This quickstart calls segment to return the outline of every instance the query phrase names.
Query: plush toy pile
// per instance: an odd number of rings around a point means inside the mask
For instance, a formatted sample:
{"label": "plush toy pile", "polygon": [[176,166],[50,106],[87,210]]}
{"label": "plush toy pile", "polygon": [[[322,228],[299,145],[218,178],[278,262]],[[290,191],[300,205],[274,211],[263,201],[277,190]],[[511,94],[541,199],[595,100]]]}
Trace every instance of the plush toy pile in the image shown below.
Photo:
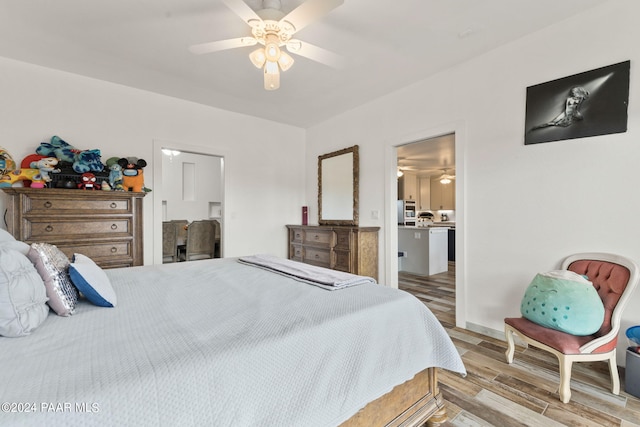
{"label": "plush toy pile", "polygon": [[21,163],[19,169],[8,153],[0,147],[0,187],[21,186],[36,188],[67,188],[72,189],[147,192],[152,190],[145,187],[143,169],[147,164],[145,160],[131,157],[115,157],[109,158],[104,165],[101,159],[101,151],[97,149],[78,149],[57,136],[53,136],[48,142],[43,142],[36,148],[35,153],[26,156]]}

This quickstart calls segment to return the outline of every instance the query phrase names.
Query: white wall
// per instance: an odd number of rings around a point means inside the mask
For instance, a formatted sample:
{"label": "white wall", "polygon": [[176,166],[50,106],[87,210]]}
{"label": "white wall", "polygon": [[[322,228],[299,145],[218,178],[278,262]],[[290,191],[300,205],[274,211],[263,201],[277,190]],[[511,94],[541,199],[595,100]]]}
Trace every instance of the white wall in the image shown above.
{"label": "white wall", "polygon": [[[304,203],[304,130],[297,128],[101,81],[6,59],[0,58],[0,127],[2,134],[1,146],[7,149],[17,162],[34,151],[40,143],[58,135],[80,149],[101,148],[103,160],[113,156],[134,156],[145,159],[149,164],[145,169],[145,186],[154,189],[153,140],[175,141],[225,155],[225,184],[224,253],[227,257],[267,252],[282,256],[287,254],[287,236],[285,224],[300,222],[300,208]],[[161,229],[155,230],[153,212],[155,195],[152,191],[145,198],[144,226],[145,264],[152,264],[154,235],[161,236]],[[4,213],[6,198],[0,191],[0,210]]]}
{"label": "white wall", "polygon": [[[637,47],[640,31],[636,21],[640,13],[640,3],[634,0],[615,0],[524,38],[400,91],[341,115],[307,131],[307,201],[314,216],[316,211],[315,161],[319,154],[356,144],[360,145],[361,170],[360,209],[361,225],[381,225],[381,249],[388,254],[380,263],[381,277],[390,277],[394,244],[389,218],[371,219],[370,210],[377,210],[391,216],[394,211],[387,206],[393,202],[394,145],[414,141],[455,129],[457,144],[456,163],[457,187],[463,191],[456,199],[459,239],[457,266],[459,293],[457,316],[470,326],[502,331],[504,317],[519,315],[519,302],[525,288],[536,273],[558,268],[562,258],[571,253],[586,251],[602,251],[623,254],[640,262],[640,198],[638,194],[640,150],[640,51]],[[627,133],[524,146],[523,141],[526,87],[631,59],[629,118]],[[638,289],[624,315],[623,331],[632,324],[640,324],[640,293]],[[618,359],[623,365],[626,339],[621,338]]]}
{"label": "white wall", "polygon": [[[219,212],[222,206],[223,183],[222,176],[222,157],[190,153],[173,150],[180,154],[162,155],[162,194],[155,193],[161,200],[163,216],[161,220],[184,220],[190,221],[205,219],[219,219]],[[215,213],[211,211],[212,204],[216,205]]]}

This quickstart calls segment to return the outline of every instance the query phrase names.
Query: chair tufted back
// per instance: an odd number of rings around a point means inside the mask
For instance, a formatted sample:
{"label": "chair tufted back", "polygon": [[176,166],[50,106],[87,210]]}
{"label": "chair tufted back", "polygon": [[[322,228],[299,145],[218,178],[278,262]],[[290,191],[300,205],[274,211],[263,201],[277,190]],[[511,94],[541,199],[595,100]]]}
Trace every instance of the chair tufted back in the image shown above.
{"label": "chair tufted back", "polygon": [[603,302],[605,310],[605,319],[599,331],[594,334],[597,337],[605,335],[614,327],[619,328],[619,325],[612,325],[612,314],[630,279],[630,271],[624,266],[611,262],[595,260],[577,260],[569,265],[567,269],[582,275],[585,275],[593,284]]}

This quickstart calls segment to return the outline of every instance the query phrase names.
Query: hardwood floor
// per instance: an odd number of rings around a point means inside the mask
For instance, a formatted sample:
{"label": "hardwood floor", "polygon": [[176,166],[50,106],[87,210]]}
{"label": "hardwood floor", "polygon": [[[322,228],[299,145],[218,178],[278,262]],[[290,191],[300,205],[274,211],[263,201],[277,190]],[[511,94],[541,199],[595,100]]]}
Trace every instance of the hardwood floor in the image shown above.
{"label": "hardwood floor", "polygon": [[568,404],[563,404],[558,397],[558,362],[554,355],[532,348],[517,347],[513,365],[507,364],[505,358],[506,342],[456,327],[455,322],[455,275],[452,263],[448,272],[426,277],[399,273],[399,287],[418,297],[438,318],[449,334],[460,353],[468,373],[465,378],[445,370],[439,370],[440,389],[446,402],[449,419],[443,426],[494,426],[498,427],[521,426],[614,426],[627,427],[640,426],[640,400],[624,392],[624,369],[620,367],[621,393],[617,396],[610,393],[610,378],[607,365],[603,362],[585,363],[574,363],[571,382],[572,398]]}

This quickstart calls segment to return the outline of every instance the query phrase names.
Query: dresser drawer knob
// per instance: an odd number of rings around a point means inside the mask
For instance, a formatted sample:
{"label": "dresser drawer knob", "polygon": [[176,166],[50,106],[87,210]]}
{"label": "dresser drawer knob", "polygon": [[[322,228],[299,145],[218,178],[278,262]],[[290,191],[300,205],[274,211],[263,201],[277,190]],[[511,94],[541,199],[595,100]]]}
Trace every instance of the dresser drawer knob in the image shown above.
{"label": "dresser drawer knob", "polygon": [[50,225],[47,225],[45,229],[46,232],[51,232],[55,229]]}
{"label": "dresser drawer knob", "polygon": [[51,202],[49,201],[47,201],[44,203],[44,207],[47,208],[51,208],[53,206]]}
{"label": "dresser drawer knob", "polygon": [[112,247],[111,249],[111,253],[115,253],[117,252],[117,248],[116,247]]}
{"label": "dresser drawer knob", "polygon": [[317,240],[319,240],[320,236],[316,234],[315,236],[314,234],[314,239]]}
{"label": "dresser drawer knob", "polygon": [[114,209],[117,208],[117,203],[113,202],[110,204],[110,207]]}
{"label": "dresser drawer knob", "polygon": [[320,258],[319,254],[315,254],[315,259],[319,259]]}
{"label": "dresser drawer knob", "polygon": [[118,228],[117,224],[112,224],[110,228],[113,230],[116,230]]}

